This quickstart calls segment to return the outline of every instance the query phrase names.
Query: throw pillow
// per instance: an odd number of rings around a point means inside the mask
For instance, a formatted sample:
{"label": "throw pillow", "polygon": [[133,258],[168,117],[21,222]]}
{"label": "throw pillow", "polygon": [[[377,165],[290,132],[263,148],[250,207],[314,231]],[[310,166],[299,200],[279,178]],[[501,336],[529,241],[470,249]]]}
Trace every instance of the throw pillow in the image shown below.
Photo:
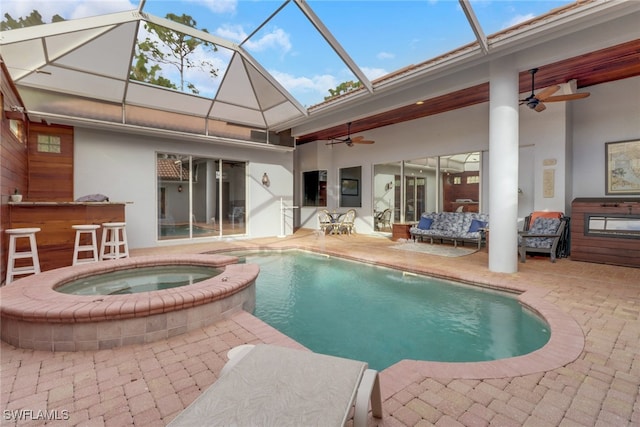
{"label": "throw pillow", "polygon": [[480,220],[473,219],[470,226],[469,231],[470,232],[477,232],[481,230],[479,229],[485,228],[487,223],[483,221],[478,221]]}
{"label": "throw pillow", "polygon": [[421,217],[420,222],[419,220],[418,228],[421,229],[426,230],[430,229],[431,226],[433,221],[431,218]]}

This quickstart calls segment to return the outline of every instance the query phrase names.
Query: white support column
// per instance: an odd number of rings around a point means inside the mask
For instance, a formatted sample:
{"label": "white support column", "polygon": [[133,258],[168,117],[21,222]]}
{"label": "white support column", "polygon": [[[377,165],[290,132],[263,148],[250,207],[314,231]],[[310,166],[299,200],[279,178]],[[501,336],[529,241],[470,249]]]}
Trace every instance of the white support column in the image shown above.
{"label": "white support column", "polygon": [[490,66],[489,168],[490,234],[489,271],[511,273],[517,272],[517,218],[518,196],[519,123],[518,106],[518,73],[513,57],[507,57],[493,61]]}

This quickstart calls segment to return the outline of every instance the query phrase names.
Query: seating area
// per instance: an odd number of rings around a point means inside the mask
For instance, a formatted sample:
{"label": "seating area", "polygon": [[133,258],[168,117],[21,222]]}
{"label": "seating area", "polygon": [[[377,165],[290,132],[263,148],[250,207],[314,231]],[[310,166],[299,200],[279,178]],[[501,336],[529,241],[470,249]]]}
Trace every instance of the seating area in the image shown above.
{"label": "seating area", "polygon": [[489,214],[470,212],[432,212],[422,214],[419,223],[411,227],[409,231],[412,239],[423,241],[427,237],[432,245],[438,239],[441,243],[445,241],[452,241],[455,247],[460,243],[475,243],[479,249],[486,238],[485,231],[489,224]]}
{"label": "seating area", "polygon": [[558,257],[568,256],[568,234],[569,228],[567,224],[570,219],[559,212],[535,212],[525,218],[524,230],[519,232],[518,241],[518,247],[521,263],[526,262],[527,254],[545,254],[549,256],[551,262],[555,262]]}
{"label": "seating area", "polygon": [[382,406],[380,384],[377,371],[368,368],[368,363],[278,346],[261,344],[257,345],[242,345],[231,349],[227,355],[229,360],[223,368],[217,381],[206,390],[171,422],[169,426],[222,425],[271,425],[275,426],[290,425],[305,426],[309,425],[344,426],[350,417],[351,409],[355,404],[353,426],[366,427],[370,400],[374,418],[382,418]]}
{"label": "seating area", "polygon": [[341,212],[335,212],[331,213],[326,209],[322,209],[318,214],[318,222],[320,231],[325,234],[328,233],[331,235],[336,234],[346,234],[350,235],[354,232],[355,228],[354,224],[356,215],[356,209],[350,209],[343,213]]}
{"label": "seating area", "polygon": [[[129,258],[129,253],[125,222],[111,222],[99,224],[83,224],[70,226],[75,232],[75,236],[71,266],[113,259]],[[42,228],[16,228],[4,230],[9,237],[8,259],[5,284],[9,284],[16,280],[16,276],[23,276],[41,273],[42,269],[36,239],[36,233],[40,232]],[[100,247],[98,247],[97,232],[102,226],[102,235]]]}

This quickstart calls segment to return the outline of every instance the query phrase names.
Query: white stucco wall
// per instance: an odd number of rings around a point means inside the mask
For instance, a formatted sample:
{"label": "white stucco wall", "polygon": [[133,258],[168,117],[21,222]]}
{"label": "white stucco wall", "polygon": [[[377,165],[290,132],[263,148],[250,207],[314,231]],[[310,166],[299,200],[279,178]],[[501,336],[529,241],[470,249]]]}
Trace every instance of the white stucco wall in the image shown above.
{"label": "white stucco wall", "polygon": [[[489,131],[488,104],[481,104],[459,110],[359,133],[376,141],[374,145],[338,145],[328,146],[321,142],[305,144],[296,148],[295,154],[240,147],[188,142],[75,127],[74,197],[95,193],[105,193],[111,200],[132,202],[126,208],[130,244],[133,248],[156,246],[156,193],[155,158],[156,152],[178,153],[230,160],[248,161],[247,178],[248,236],[253,237],[280,235],[280,197],[289,206],[299,203],[302,198],[301,178],[304,171],[328,169],[328,209],[339,209],[339,168],[362,166],[362,207],[357,209],[356,229],[361,233],[373,232],[373,165],[411,159],[473,151],[484,151],[482,186],[483,211],[488,211],[488,145]],[[567,105],[563,103],[547,104],[547,110],[539,113],[520,107],[519,143],[521,147],[520,185],[525,193],[527,207],[517,211],[520,217],[528,210],[560,210],[570,213],[570,201],[577,197],[603,197],[605,193],[604,144],[608,142],[640,138],[640,77],[585,88],[592,96]],[[311,228],[317,228],[316,208],[301,208],[288,212],[285,224],[285,234],[291,233],[293,225]],[[544,197],[544,169],[554,169],[553,197]],[[269,176],[272,185],[266,189],[260,182],[265,171]]]}
{"label": "white stucco wall", "polygon": [[[126,206],[126,218],[129,244],[131,248],[150,247],[160,244],[172,244],[166,241],[159,244],[156,238],[157,223],[156,200],[157,185],[156,178],[156,152],[185,154],[226,160],[247,161],[247,235],[251,237],[274,236],[280,234],[280,197],[291,206],[293,190],[293,154],[260,149],[189,142],[76,127],[74,146],[74,199],[87,194],[100,193],[107,195],[111,201],[132,202]],[[271,187],[264,187],[261,182],[264,172],[270,177]],[[291,233],[293,220],[288,218],[285,233]],[[187,198],[186,190],[174,196]]]}
{"label": "white stucco wall", "polygon": [[573,108],[573,185],[572,198],[587,197],[605,197],[605,143],[610,142],[636,139],[640,139],[640,76],[587,88],[591,96],[581,101],[575,101]]}

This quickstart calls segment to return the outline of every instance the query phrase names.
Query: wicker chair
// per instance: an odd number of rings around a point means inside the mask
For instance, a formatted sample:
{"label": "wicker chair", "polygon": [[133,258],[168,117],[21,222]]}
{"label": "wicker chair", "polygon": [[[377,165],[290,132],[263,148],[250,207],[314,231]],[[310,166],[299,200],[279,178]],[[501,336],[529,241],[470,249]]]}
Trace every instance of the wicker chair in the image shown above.
{"label": "wicker chair", "polygon": [[332,231],[335,224],[332,220],[331,216],[330,216],[328,211],[325,208],[318,213],[319,228],[320,230],[321,231],[326,234],[327,231],[330,232]]}
{"label": "wicker chair", "polygon": [[376,218],[376,229],[380,231],[381,230],[390,230],[391,228],[391,209],[385,209],[384,211],[379,214]]}
{"label": "wicker chair", "polygon": [[354,222],[356,214],[355,209],[349,209],[342,217],[339,223],[334,226],[334,232],[341,234],[346,233],[350,235],[354,230]]}

